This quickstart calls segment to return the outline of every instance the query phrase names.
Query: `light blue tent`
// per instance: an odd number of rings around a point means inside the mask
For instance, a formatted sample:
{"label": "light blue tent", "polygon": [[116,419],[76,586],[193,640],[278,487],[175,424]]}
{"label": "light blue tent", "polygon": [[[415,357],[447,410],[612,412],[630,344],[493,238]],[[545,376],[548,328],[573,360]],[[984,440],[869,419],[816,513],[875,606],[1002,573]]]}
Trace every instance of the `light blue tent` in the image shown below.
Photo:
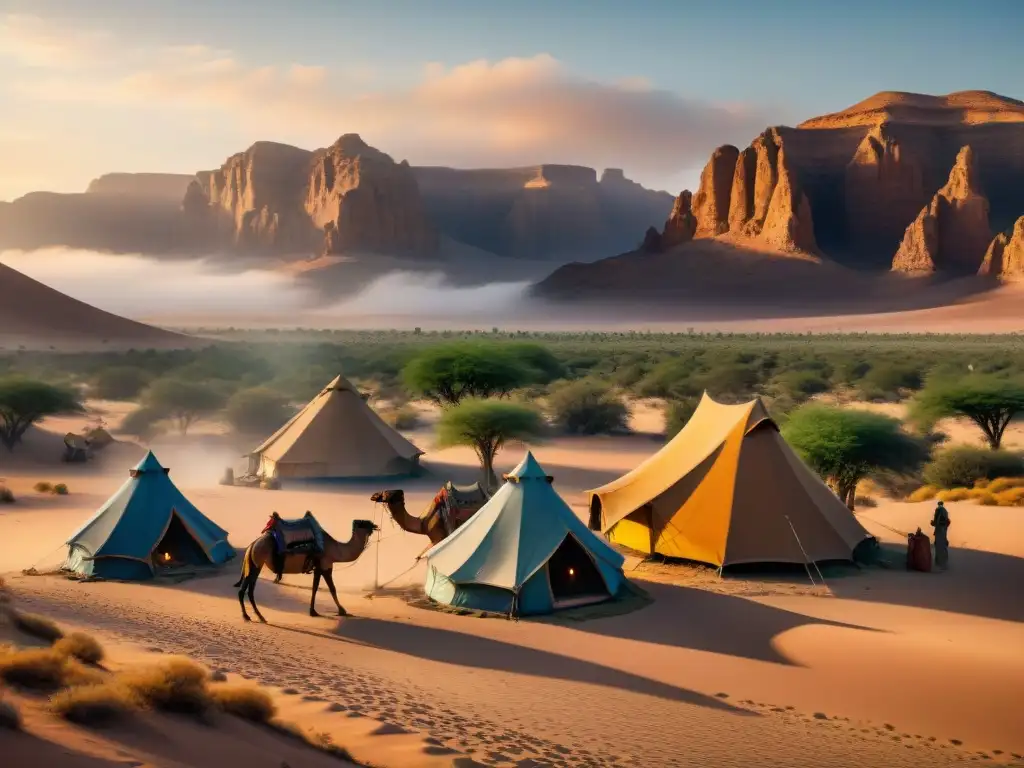
{"label": "light blue tent", "polygon": [[625,559],[581,522],[552,486],[552,478],[547,476],[529,451],[523,460],[506,478],[506,482],[489,501],[449,537],[431,548],[423,555],[427,558],[426,595],[440,603],[513,615],[540,614],[614,598],[627,583],[621,569]]}
{"label": "light blue tent", "polygon": [[162,467],[151,450],[136,467],[130,470],[130,477],[93,517],[68,540],[69,552],[62,569],[86,577],[129,580],[149,579],[161,572],[186,567],[219,565],[234,557],[235,551],[228,541],[226,532],[201,513],[178,489],[168,476],[169,469]]}

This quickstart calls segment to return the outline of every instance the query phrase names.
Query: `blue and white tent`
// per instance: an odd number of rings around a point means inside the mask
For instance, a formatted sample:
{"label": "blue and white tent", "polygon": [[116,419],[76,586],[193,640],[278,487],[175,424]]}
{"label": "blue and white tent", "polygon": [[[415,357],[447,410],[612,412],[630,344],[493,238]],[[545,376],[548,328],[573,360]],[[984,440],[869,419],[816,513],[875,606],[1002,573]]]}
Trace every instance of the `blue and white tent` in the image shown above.
{"label": "blue and white tent", "polygon": [[425,553],[428,565],[425,587],[426,595],[443,604],[517,615],[543,614],[565,608],[613,599],[627,583],[621,569],[625,559],[581,522],[552,486],[552,478],[546,474],[529,451],[523,460],[506,478],[507,482],[465,524]]}
{"label": "blue and white tent", "polygon": [[169,469],[162,467],[151,450],[130,473],[130,477],[112,497],[67,542],[69,549],[67,558],[62,569],[87,577],[129,580],[151,579],[160,569],[184,566],[220,565],[234,557],[235,551],[227,539],[227,533],[199,511],[179,490],[169,478]]}

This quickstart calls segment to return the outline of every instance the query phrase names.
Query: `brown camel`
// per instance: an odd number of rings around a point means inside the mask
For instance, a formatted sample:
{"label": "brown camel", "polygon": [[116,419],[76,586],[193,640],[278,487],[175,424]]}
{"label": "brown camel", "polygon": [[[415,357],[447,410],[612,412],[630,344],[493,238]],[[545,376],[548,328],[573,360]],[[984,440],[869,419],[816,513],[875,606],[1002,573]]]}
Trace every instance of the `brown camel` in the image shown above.
{"label": "brown camel", "polygon": [[[325,532],[323,552],[313,558],[313,583],[309,614],[314,617],[319,616],[315,608],[315,602],[321,578],[326,582],[338,610],[339,617],[348,614],[339,601],[333,580],[332,569],[335,563],[355,562],[365,549],[371,536],[379,528],[370,520],[354,520],[352,524],[352,535],[348,542],[338,542]],[[268,531],[250,544],[243,558],[241,579],[233,585],[239,588],[238,596],[244,621],[251,620],[245,608],[244,597],[246,593],[257,618],[262,622],[267,623],[254,601],[254,590],[262,568],[273,563],[276,545],[273,535]],[[286,554],[283,559],[283,573],[295,574],[302,573],[307,560],[306,553]]]}
{"label": "brown camel", "polygon": [[422,517],[412,515],[406,510],[404,493],[401,489],[379,491],[370,496],[371,501],[384,504],[394,520],[401,529],[414,534],[427,536],[433,545],[445,539],[449,534],[446,528],[442,514],[440,505],[432,505],[431,509]]}

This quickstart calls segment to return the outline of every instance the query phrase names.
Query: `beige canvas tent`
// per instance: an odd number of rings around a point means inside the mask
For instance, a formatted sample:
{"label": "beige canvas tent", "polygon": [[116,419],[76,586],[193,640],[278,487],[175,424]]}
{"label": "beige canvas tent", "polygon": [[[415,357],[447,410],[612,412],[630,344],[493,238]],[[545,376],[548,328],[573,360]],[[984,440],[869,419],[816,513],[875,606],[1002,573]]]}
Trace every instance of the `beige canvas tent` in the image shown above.
{"label": "beige canvas tent", "polygon": [[592,528],[606,533],[611,541],[640,551],[725,566],[746,563],[805,563],[810,561],[851,560],[855,548],[870,536],[844,504],[801,460],[785,442],[760,399],[735,406],[716,403],[706,393],[686,426],[662,450],[619,479],[589,492]]}
{"label": "beige canvas tent", "polygon": [[388,425],[372,410],[355,387],[342,376],[338,376],[295,416],[249,455],[249,473],[263,477],[290,478],[368,478],[410,474],[418,465],[419,457],[423,452]]}

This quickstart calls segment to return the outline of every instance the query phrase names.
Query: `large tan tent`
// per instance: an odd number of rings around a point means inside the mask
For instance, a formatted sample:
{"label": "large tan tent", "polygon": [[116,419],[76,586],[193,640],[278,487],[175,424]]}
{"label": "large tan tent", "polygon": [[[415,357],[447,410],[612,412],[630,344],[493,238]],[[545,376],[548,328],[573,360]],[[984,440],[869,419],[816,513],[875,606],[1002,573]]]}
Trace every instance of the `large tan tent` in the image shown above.
{"label": "large tan tent", "polygon": [[715,402],[706,393],[686,426],[661,450],[618,480],[590,492],[591,528],[607,533],[609,540],[635,550],[723,566],[747,563],[805,563],[809,561],[850,560],[857,545],[871,537],[845,505],[785,442],[760,399],[735,406]]}
{"label": "large tan tent", "polygon": [[265,477],[288,478],[361,478],[382,477],[410,474],[418,465],[419,457],[423,452],[388,425],[372,410],[355,387],[342,376],[338,376],[295,416],[249,455],[249,473]]}

